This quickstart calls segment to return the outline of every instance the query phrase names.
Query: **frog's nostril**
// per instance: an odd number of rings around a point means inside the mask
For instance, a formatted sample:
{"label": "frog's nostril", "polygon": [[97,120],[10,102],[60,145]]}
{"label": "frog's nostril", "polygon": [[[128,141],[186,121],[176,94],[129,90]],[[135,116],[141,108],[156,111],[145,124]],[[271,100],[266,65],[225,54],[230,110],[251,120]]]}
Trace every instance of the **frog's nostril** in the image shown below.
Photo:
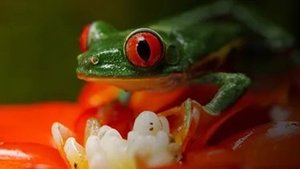
{"label": "frog's nostril", "polygon": [[93,56],[92,55],[89,59],[90,61],[93,65],[97,65],[99,63],[99,59],[97,57]]}

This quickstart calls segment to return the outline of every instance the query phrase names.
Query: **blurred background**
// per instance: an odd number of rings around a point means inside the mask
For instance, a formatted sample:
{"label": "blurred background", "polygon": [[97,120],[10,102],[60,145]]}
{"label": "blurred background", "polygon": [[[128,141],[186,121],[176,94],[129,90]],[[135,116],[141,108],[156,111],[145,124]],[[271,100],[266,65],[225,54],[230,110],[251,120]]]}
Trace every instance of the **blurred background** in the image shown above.
{"label": "blurred background", "polygon": [[[79,48],[79,38],[81,30],[84,25],[95,20],[103,20],[113,25],[120,30],[136,26],[159,19],[165,16],[176,14],[192,8],[198,5],[211,2],[212,1],[190,0],[150,0],[146,1],[136,0],[29,0],[0,0],[0,7],[0,104],[13,103],[28,103],[53,100],[65,100],[74,101],[79,93],[81,87],[84,83],[76,78],[75,69],[77,65],[76,60],[76,56],[80,53]],[[270,0],[261,1],[245,0],[240,3],[250,6],[276,23],[287,29],[299,39],[299,1],[295,0],[276,1]]]}

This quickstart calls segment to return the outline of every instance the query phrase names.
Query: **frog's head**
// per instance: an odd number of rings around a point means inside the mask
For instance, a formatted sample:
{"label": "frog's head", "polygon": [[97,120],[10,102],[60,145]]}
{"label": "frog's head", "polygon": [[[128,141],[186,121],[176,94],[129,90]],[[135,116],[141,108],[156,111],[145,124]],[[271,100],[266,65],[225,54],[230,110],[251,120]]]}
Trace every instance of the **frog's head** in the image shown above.
{"label": "frog's head", "polygon": [[178,64],[179,60],[178,51],[175,51],[174,45],[167,45],[164,37],[157,32],[148,28],[141,28],[134,30],[119,32],[109,25],[99,21],[93,23],[85,28],[81,37],[81,50],[84,52],[78,56],[78,63],[77,74],[79,78],[84,80],[102,82],[110,84],[129,90],[160,89],[160,88],[173,87],[184,82],[186,78],[186,75],[182,73]]}

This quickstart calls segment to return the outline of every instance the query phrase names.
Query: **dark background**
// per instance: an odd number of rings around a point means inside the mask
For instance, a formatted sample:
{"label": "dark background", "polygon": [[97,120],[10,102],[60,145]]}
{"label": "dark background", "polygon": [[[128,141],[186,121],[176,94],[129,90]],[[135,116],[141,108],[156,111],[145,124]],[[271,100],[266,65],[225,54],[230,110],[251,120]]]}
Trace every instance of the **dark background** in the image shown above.
{"label": "dark background", "polygon": [[[0,103],[28,103],[40,101],[55,100],[75,100],[83,83],[77,79],[75,74],[76,62],[76,57],[79,53],[78,37],[84,25],[95,20],[103,20],[113,25],[120,30],[135,26],[156,20],[162,17],[178,13],[192,8],[200,4],[206,3],[209,1],[191,0],[151,0],[147,1],[135,0],[25,0],[0,0]],[[275,1],[271,0],[263,1],[253,1],[249,0],[239,2],[253,8],[273,21],[284,27],[299,38],[299,2],[295,0]]]}

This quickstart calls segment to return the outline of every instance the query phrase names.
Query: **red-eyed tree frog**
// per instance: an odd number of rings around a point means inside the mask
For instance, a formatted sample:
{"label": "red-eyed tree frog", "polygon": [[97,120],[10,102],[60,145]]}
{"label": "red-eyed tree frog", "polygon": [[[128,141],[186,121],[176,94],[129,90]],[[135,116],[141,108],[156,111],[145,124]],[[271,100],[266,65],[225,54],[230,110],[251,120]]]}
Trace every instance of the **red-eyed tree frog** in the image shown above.
{"label": "red-eyed tree frog", "polygon": [[94,22],[85,27],[81,37],[81,49],[83,52],[77,57],[78,61],[77,75],[81,79],[88,81],[94,81],[112,84],[130,91],[139,90],[152,90],[171,89],[180,85],[187,85],[193,83],[211,83],[219,86],[218,91],[210,102],[204,106],[205,111],[213,115],[218,115],[222,111],[232,104],[243,94],[250,84],[250,78],[241,73],[235,72],[220,72],[218,68],[223,62],[228,60],[228,57],[234,49],[246,48],[251,45],[261,45],[273,51],[279,51],[291,48],[294,40],[288,33],[252,12],[239,5],[227,1],[225,2],[218,2],[210,5],[199,7],[185,13],[159,21],[141,28],[119,31],[110,25],[101,21]]}

